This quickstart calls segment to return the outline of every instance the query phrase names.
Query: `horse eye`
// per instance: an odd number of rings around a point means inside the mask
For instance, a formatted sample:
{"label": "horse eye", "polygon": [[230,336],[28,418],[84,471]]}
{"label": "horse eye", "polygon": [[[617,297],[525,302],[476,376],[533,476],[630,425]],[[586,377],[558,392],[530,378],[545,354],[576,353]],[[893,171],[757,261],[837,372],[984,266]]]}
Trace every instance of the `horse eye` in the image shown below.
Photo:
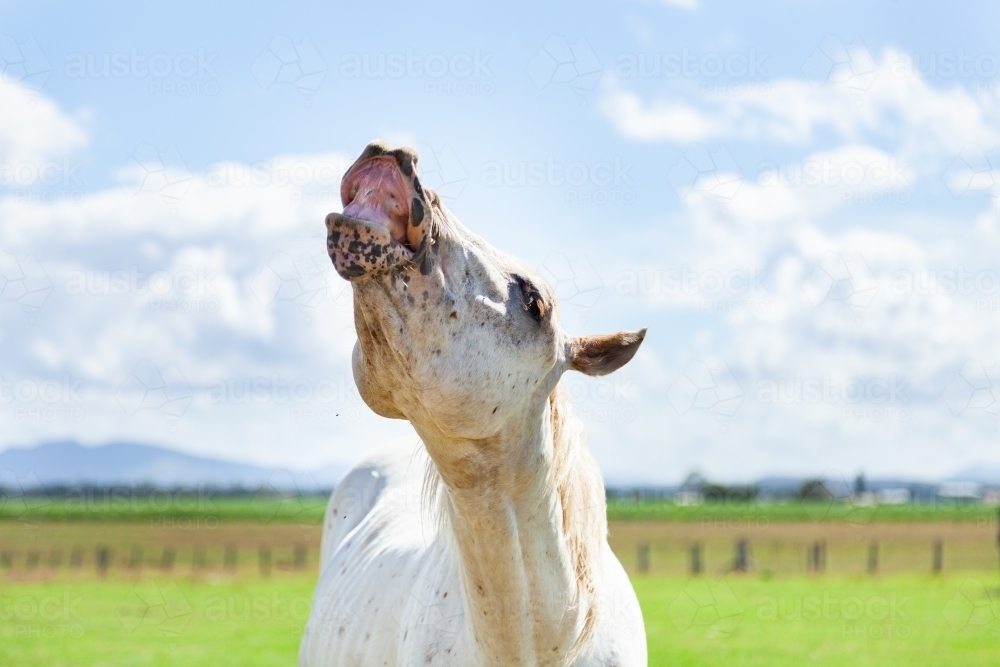
{"label": "horse eye", "polygon": [[543,300],[539,291],[531,282],[521,276],[515,275],[514,278],[518,285],[521,297],[521,301],[522,307],[536,322],[540,322],[547,310],[547,306]]}

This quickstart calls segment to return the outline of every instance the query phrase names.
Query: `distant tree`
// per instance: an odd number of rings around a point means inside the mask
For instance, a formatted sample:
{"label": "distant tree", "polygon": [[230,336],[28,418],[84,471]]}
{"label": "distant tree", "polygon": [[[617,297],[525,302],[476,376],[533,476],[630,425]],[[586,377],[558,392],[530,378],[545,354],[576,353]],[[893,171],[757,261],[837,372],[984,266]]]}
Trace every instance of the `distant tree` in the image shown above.
{"label": "distant tree", "polygon": [[796,493],[797,500],[831,500],[834,496],[821,479],[813,479],[806,481],[801,485]]}
{"label": "distant tree", "polygon": [[737,485],[729,486],[718,484],[709,484],[702,487],[701,491],[705,499],[711,501],[738,501],[743,502],[752,500],[759,495],[759,488],[755,485]]}
{"label": "distant tree", "polygon": [[688,491],[701,492],[704,487],[708,486],[708,483],[702,475],[695,471],[689,474],[681,485],[681,490]]}
{"label": "distant tree", "polygon": [[868,491],[866,481],[863,473],[859,473],[856,477],[854,481],[854,495],[859,496]]}

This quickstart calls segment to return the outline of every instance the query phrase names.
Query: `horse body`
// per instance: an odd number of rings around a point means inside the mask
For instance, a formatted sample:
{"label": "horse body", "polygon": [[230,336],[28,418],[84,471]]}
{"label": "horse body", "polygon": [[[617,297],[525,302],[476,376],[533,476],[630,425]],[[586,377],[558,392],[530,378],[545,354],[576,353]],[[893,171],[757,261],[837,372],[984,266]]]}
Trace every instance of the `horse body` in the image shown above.
{"label": "horse body", "polygon": [[[329,501],[324,523],[319,577],[312,612],[300,650],[300,665],[311,667],[382,666],[405,667],[429,665],[471,667],[477,664],[473,638],[465,617],[457,552],[434,509],[424,496],[428,458],[422,446],[413,442],[392,442],[363,459],[348,473]],[[601,555],[605,590],[592,643],[577,658],[573,667],[646,666],[644,631],[637,599],[619,562],[605,542]]]}
{"label": "horse body", "polygon": [[352,356],[353,375],[362,399],[379,416],[409,420],[420,442],[378,450],[352,470],[331,498],[324,531],[320,579],[299,659],[304,667],[394,667],[435,664],[468,667],[640,667],[646,660],[641,614],[628,580],[608,546],[604,485],[559,381],[567,370],[602,377],[633,359],[646,330],[576,337],[561,329],[555,292],[530,266],[494,248],[464,227],[419,179],[416,151],[372,142],[345,175],[340,188],[344,212],[327,215],[327,246],[335,269],[352,284],[357,341]]}

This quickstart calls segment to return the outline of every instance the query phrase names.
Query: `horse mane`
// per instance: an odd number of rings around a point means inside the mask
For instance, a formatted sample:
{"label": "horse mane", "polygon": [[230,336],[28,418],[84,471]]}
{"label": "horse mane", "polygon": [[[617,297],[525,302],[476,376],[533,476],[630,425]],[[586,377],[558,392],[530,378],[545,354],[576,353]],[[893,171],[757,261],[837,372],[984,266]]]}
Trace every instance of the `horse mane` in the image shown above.
{"label": "horse mane", "polygon": [[586,644],[592,634],[596,619],[599,553],[608,533],[605,490],[602,476],[595,460],[586,446],[582,424],[576,415],[560,382],[549,397],[554,447],[554,454],[551,474],[553,485],[560,499],[564,535],[577,577],[580,604],[587,608],[584,626],[577,644],[578,648]]}
{"label": "horse mane", "polygon": [[[602,475],[586,444],[582,424],[574,412],[561,381],[548,397],[553,448],[552,462],[547,482],[553,493],[557,494],[562,516],[562,527],[567,549],[577,578],[578,604],[587,609],[583,627],[573,654],[586,645],[595,628],[599,569],[599,553],[607,536],[606,498]],[[451,507],[447,486],[432,460],[428,456],[421,495],[425,518],[438,528],[438,534],[451,535],[448,524]]]}

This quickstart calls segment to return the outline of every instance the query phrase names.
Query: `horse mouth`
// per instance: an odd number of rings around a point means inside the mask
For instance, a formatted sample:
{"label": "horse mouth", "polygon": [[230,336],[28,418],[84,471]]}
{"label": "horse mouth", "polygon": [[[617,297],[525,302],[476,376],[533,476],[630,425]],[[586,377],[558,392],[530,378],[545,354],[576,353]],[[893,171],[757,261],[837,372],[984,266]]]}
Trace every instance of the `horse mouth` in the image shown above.
{"label": "horse mouth", "polygon": [[363,276],[381,273],[413,258],[415,252],[414,235],[409,228],[413,197],[395,159],[388,156],[379,156],[366,159],[354,165],[344,177],[341,186],[341,198],[344,206],[342,214],[332,213],[327,216],[328,250],[337,272],[344,278],[350,280]]}
{"label": "horse mouth", "polygon": [[380,274],[412,259],[415,253],[404,245],[399,243],[392,238],[389,228],[377,222],[331,212],[326,219],[328,252],[339,275],[348,280],[354,280],[363,276]]}
{"label": "horse mouth", "polygon": [[344,208],[342,212],[345,216],[383,226],[388,230],[393,240],[402,245],[407,245],[407,225],[410,215],[411,199],[406,182],[395,160],[387,156],[379,156],[367,159],[353,166],[345,176],[341,186],[341,197]]}

